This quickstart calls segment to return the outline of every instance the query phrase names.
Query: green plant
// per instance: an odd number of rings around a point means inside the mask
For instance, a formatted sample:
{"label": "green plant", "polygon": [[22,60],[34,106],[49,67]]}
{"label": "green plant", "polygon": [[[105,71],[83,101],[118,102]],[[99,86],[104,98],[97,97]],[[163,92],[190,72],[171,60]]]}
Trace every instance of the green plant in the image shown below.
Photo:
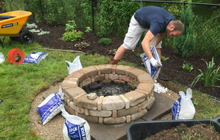
{"label": "green plant", "polygon": [[68,23],[66,25],[65,31],[70,32],[68,31],[72,31],[76,28],[76,24],[74,20],[70,20],[72,21],[68,21]]}
{"label": "green plant", "polygon": [[189,64],[185,63],[187,64],[183,64],[182,69],[188,72],[191,72],[193,69],[193,65],[189,66]]}
{"label": "green plant", "polygon": [[99,44],[103,45],[104,46],[109,46],[110,45],[112,40],[108,38],[102,38],[99,40]]}
{"label": "green plant", "polygon": [[200,69],[198,70],[202,73],[198,75],[193,81],[190,87],[191,87],[195,86],[198,81],[201,80],[205,88],[206,87],[219,87],[220,89],[220,86],[217,86],[213,85],[217,82],[216,81],[220,80],[220,75],[219,71],[220,67],[217,67],[217,69],[214,69],[215,64],[214,61],[214,57],[213,57],[211,62],[208,63],[205,61],[207,68],[206,72],[202,72],[202,70]]}
{"label": "green plant", "polygon": [[86,31],[84,32],[89,33],[93,32],[91,31],[93,30],[89,27],[86,27]]}
{"label": "green plant", "polygon": [[86,48],[90,46],[89,44],[84,41],[79,43],[78,43],[74,45],[74,46],[80,50],[83,48]]}
{"label": "green plant", "polygon": [[105,37],[105,33],[101,32],[97,32],[96,35],[101,38],[104,38]]}
{"label": "green plant", "polygon": [[165,57],[161,55],[161,59],[164,63],[165,62],[169,59],[169,57]]}
{"label": "green plant", "polygon": [[141,53],[137,53],[136,56],[139,57],[141,56]]}
{"label": "green plant", "polygon": [[194,21],[195,21],[194,17],[195,17],[191,7],[191,1],[188,5],[187,9],[182,8],[181,19],[184,25],[184,29],[183,33],[179,36],[174,38],[173,47],[174,53],[180,56],[181,57],[189,57],[195,52],[196,40],[196,34],[194,32]]}
{"label": "green plant", "polygon": [[64,33],[62,38],[60,38],[61,40],[66,41],[77,41],[83,39],[82,34],[83,36],[83,32],[79,31],[77,32],[76,30],[72,30],[74,31]]}

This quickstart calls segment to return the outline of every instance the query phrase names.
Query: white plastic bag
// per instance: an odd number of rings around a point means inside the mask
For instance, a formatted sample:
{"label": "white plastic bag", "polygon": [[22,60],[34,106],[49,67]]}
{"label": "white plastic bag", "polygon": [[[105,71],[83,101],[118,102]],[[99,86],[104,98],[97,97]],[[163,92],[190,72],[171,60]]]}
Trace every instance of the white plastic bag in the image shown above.
{"label": "white plastic bag", "polygon": [[25,63],[32,63],[39,64],[39,62],[43,59],[45,59],[48,54],[49,53],[41,52],[32,52],[32,53],[25,57],[24,61],[22,62]]}
{"label": "white plastic bag", "polygon": [[78,70],[82,69],[82,66],[79,58],[81,57],[79,56],[77,56],[72,63],[68,61],[65,60],[67,65],[68,73],[69,74],[70,74]]}
{"label": "white plastic bag", "polygon": [[61,112],[61,105],[65,104],[64,103],[64,93],[62,91],[61,86],[58,93],[53,93],[51,94],[38,106],[37,111],[39,114],[41,118],[42,124],[44,125],[48,122],[56,115]]}
{"label": "white plastic bag", "polygon": [[181,97],[178,99],[176,101],[173,105],[172,108],[172,118],[173,120],[184,119],[193,119],[193,118],[195,114],[195,108],[191,100],[192,96],[192,91],[189,87],[186,92],[185,94],[183,91],[178,92]]}
{"label": "white plastic bag", "polygon": [[[150,74],[153,80],[156,80],[158,78],[161,68],[162,67],[157,68],[153,67],[145,53],[142,53],[141,56],[143,62],[146,68],[148,73]],[[153,56],[161,65],[162,66],[159,56],[156,50],[155,46],[154,46],[152,47],[151,48],[151,52]]]}
{"label": "white plastic bag", "polygon": [[80,117],[74,115],[70,115],[69,112],[68,114],[64,108],[64,106],[61,107],[62,112],[62,116],[66,119],[65,120],[63,127],[63,132],[64,140],[89,140],[91,139],[90,134],[90,127],[87,121],[84,119]]}
{"label": "white plastic bag", "polygon": [[5,59],[4,55],[0,52],[0,64],[4,62],[5,60]]}

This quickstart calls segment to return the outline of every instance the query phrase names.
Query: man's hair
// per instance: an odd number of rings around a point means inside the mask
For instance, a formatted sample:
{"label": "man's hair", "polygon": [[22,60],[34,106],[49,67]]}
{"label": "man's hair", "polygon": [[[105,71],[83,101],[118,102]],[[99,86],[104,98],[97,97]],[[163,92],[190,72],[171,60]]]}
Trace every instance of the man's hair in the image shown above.
{"label": "man's hair", "polygon": [[184,28],[184,25],[181,21],[177,20],[176,21],[172,21],[171,23],[174,27],[175,25],[175,27],[174,31],[178,31],[183,32]]}

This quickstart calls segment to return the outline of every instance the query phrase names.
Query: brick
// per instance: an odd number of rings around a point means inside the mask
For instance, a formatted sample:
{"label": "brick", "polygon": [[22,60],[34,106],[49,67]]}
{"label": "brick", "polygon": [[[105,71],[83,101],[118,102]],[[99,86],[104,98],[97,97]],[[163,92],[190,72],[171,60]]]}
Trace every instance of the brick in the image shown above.
{"label": "brick", "polygon": [[117,65],[115,72],[116,70],[116,74],[125,75],[126,74],[126,70],[132,67],[128,66],[122,65]]}
{"label": "brick", "polygon": [[102,83],[110,83],[112,81],[109,79],[105,80],[103,80]]}
{"label": "brick", "polygon": [[150,75],[147,73],[145,74],[144,74],[137,76],[137,80],[138,84],[144,81],[154,82]]}
{"label": "brick", "polygon": [[119,80],[122,80],[122,75],[119,75]]}
{"label": "brick", "polygon": [[76,88],[72,88],[64,89],[63,92],[64,92],[66,97],[72,101],[73,100],[73,96],[74,97],[84,92],[85,92],[82,88],[78,87],[74,87]]}
{"label": "brick", "polygon": [[73,98],[74,105],[78,104],[77,103],[77,99],[81,97],[82,96],[86,95],[87,97],[87,93],[85,92],[82,93],[74,97]]}
{"label": "brick", "polygon": [[113,65],[112,70],[112,74],[116,74],[116,70],[115,72],[117,65]]}
{"label": "brick", "polygon": [[112,115],[112,111],[104,110],[99,111],[95,110],[89,110],[89,114],[92,116],[103,117],[110,117]]}
{"label": "brick", "polygon": [[126,116],[126,122],[129,123],[131,122],[131,115],[127,115],[129,116]]}
{"label": "brick", "polygon": [[118,80],[118,74],[109,74],[108,78],[113,81],[116,80]]}
{"label": "brick", "polygon": [[154,88],[154,83],[142,83],[138,84],[138,85],[137,89],[150,92],[150,93],[153,92]]}
{"label": "brick", "polygon": [[85,95],[84,95],[80,97],[76,100],[77,106],[80,107],[93,110],[97,110],[97,103],[99,99],[99,98],[98,96],[95,100],[91,100],[87,98],[87,94]]}
{"label": "brick", "polygon": [[79,83],[80,82],[81,82],[86,79],[86,75],[82,72],[78,70],[79,71],[76,71],[72,73],[65,78],[65,80],[68,79],[77,78]]}
{"label": "brick", "polygon": [[79,117],[81,117],[90,122],[97,123],[98,123],[99,119],[98,117],[91,116],[87,116],[82,114],[78,114]]}
{"label": "brick", "polygon": [[95,79],[93,75],[91,78],[92,83],[96,82],[95,81]]}
{"label": "brick", "polygon": [[102,103],[104,96],[100,96],[100,97],[97,103],[98,110],[102,110]]}
{"label": "brick", "polygon": [[112,117],[115,118],[117,117],[117,110],[113,110],[112,113],[113,111]]}
{"label": "brick", "polygon": [[125,84],[125,81],[119,80],[114,80],[115,83],[118,83]]}
{"label": "brick", "polygon": [[130,107],[132,108],[118,110],[118,114],[117,112],[118,117],[125,116],[137,113],[138,111],[138,106],[133,106],[135,107]]}
{"label": "brick", "polygon": [[138,111],[139,113],[142,109],[142,104],[139,104],[138,107]]}
{"label": "brick", "polygon": [[124,115],[123,117],[119,117],[113,118],[114,117],[104,118],[104,124],[120,124],[125,122],[126,121],[126,117]]}
{"label": "brick", "polygon": [[95,77],[95,81],[100,81],[104,80],[105,77],[104,74],[100,74],[102,75],[96,75]]}
{"label": "brick", "polygon": [[123,100],[125,103],[125,107],[126,109],[130,108],[130,101],[122,94],[120,95],[119,95]]}
{"label": "brick", "polygon": [[150,92],[145,91],[137,89],[134,90],[142,93],[145,94],[145,99],[148,100],[149,98]]}
{"label": "brick", "polygon": [[107,65],[98,65],[98,66],[101,70],[101,74],[108,74],[112,73],[112,69],[113,65],[109,65],[111,64]]}
{"label": "brick", "polygon": [[155,97],[152,97],[152,100],[149,100],[149,105],[147,106],[147,110],[150,110],[153,105],[155,101]]}
{"label": "brick", "polygon": [[128,76],[129,77],[133,77],[131,78],[135,79],[138,77],[135,75],[143,74],[147,74],[145,71],[135,68],[133,69],[132,69],[128,71],[127,70]]}
{"label": "brick", "polygon": [[126,82],[131,83],[131,81],[130,77],[124,76],[122,76],[122,80]]}
{"label": "brick", "polygon": [[141,103],[145,100],[145,94],[142,93],[137,91],[132,91],[130,92],[124,94],[124,95],[129,101],[130,99],[130,106],[135,106]]}
{"label": "brick", "polygon": [[132,68],[127,69],[125,75],[129,77],[128,72],[132,70],[133,68],[134,70],[134,67],[130,67]]}
{"label": "brick", "polygon": [[134,121],[139,119],[147,113],[147,109],[146,109],[142,110],[142,111],[131,115],[131,121]]}
{"label": "brick", "polygon": [[[153,104],[151,103],[154,103],[155,99],[155,97],[151,97],[150,99],[143,102],[142,105],[141,109],[145,109],[149,106]],[[149,109],[150,109],[150,108],[149,107]]]}
{"label": "brick", "polygon": [[71,100],[67,99],[67,104],[66,102],[67,106],[70,106],[70,101]]}
{"label": "brick", "polygon": [[98,66],[94,66],[96,69],[98,73],[99,76],[101,74],[101,70]]}
{"label": "brick", "polygon": [[85,109],[85,115],[89,115],[89,110],[87,109]]}
{"label": "brick", "polygon": [[135,88],[137,87],[137,83],[135,82],[131,83],[127,83],[127,85],[134,89]]}
{"label": "brick", "polygon": [[75,106],[73,102],[71,100],[69,107],[70,105],[70,108],[79,113],[84,114],[85,113],[85,109]]}
{"label": "brick", "polygon": [[105,78],[107,81],[108,77],[108,74],[105,74]]}
{"label": "brick", "polygon": [[92,83],[92,82],[91,78],[87,78],[89,79],[85,79],[82,83],[82,85],[83,87],[88,85]]}
{"label": "brick", "polygon": [[96,67],[92,66],[88,67],[87,67],[80,69],[86,72],[86,74],[87,72],[89,77],[90,77],[94,76],[98,74],[98,69],[97,71]]}
{"label": "brick", "polygon": [[74,78],[70,79],[65,79],[61,84],[62,89],[65,89],[65,87],[78,86],[79,82],[78,83],[78,78]]}
{"label": "brick", "polygon": [[125,103],[124,102],[121,98],[122,97],[116,96],[106,96],[103,100],[102,105],[102,109],[105,110],[119,110],[125,107]]}
{"label": "brick", "polygon": [[99,124],[103,124],[103,118],[101,117],[99,117]]}

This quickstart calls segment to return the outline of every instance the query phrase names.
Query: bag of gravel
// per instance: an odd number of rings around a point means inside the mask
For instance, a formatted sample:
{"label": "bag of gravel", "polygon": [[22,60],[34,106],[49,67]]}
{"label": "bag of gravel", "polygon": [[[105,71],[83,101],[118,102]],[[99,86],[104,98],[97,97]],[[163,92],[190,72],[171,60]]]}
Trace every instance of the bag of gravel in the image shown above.
{"label": "bag of gravel", "polygon": [[44,125],[48,122],[56,115],[61,112],[61,105],[65,104],[64,103],[64,93],[62,91],[61,86],[58,93],[53,93],[51,94],[38,106],[37,111],[39,114],[41,118],[42,124]]}
{"label": "bag of gravel", "polygon": [[63,105],[62,105],[61,109],[62,111],[62,115],[65,119],[65,121],[63,127],[63,132],[64,140],[89,140],[91,139],[90,134],[90,127],[87,121],[84,119],[80,117],[73,115],[71,115],[67,112],[66,111]]}
{"label": "bag of gravel", "polygon": [[[142,53],[141,56],[141,58],[144,64],[147,71],[151,76],[153,80],[156,80],[158,78],[161,68],[162,67],[158,68],[153,67],[145,53]],[[154,45],[152,48],[151,46],[151,52],[154,58],[161,64],[161,62],[158,54]]]}
{"label": "bag of gravel", "polygon": [[65,60],[67,65],[68,73],[69,74],[70,74],[78,70],[82,69],[82,66],[79,58],[81,57],[79,56],[77,56],[73,61],[72,63],[66,60]]}
{"label": "bag of gravel", "polygon": [[189,87],[186,92],[180,91],[179,94],[181,97],[178,99],[176,101],[173,105],[172,108],[172,118],[173,120],[184,119],[193,119],[195,112],[195,108],[191,100],[192,96],[192,91]]}

